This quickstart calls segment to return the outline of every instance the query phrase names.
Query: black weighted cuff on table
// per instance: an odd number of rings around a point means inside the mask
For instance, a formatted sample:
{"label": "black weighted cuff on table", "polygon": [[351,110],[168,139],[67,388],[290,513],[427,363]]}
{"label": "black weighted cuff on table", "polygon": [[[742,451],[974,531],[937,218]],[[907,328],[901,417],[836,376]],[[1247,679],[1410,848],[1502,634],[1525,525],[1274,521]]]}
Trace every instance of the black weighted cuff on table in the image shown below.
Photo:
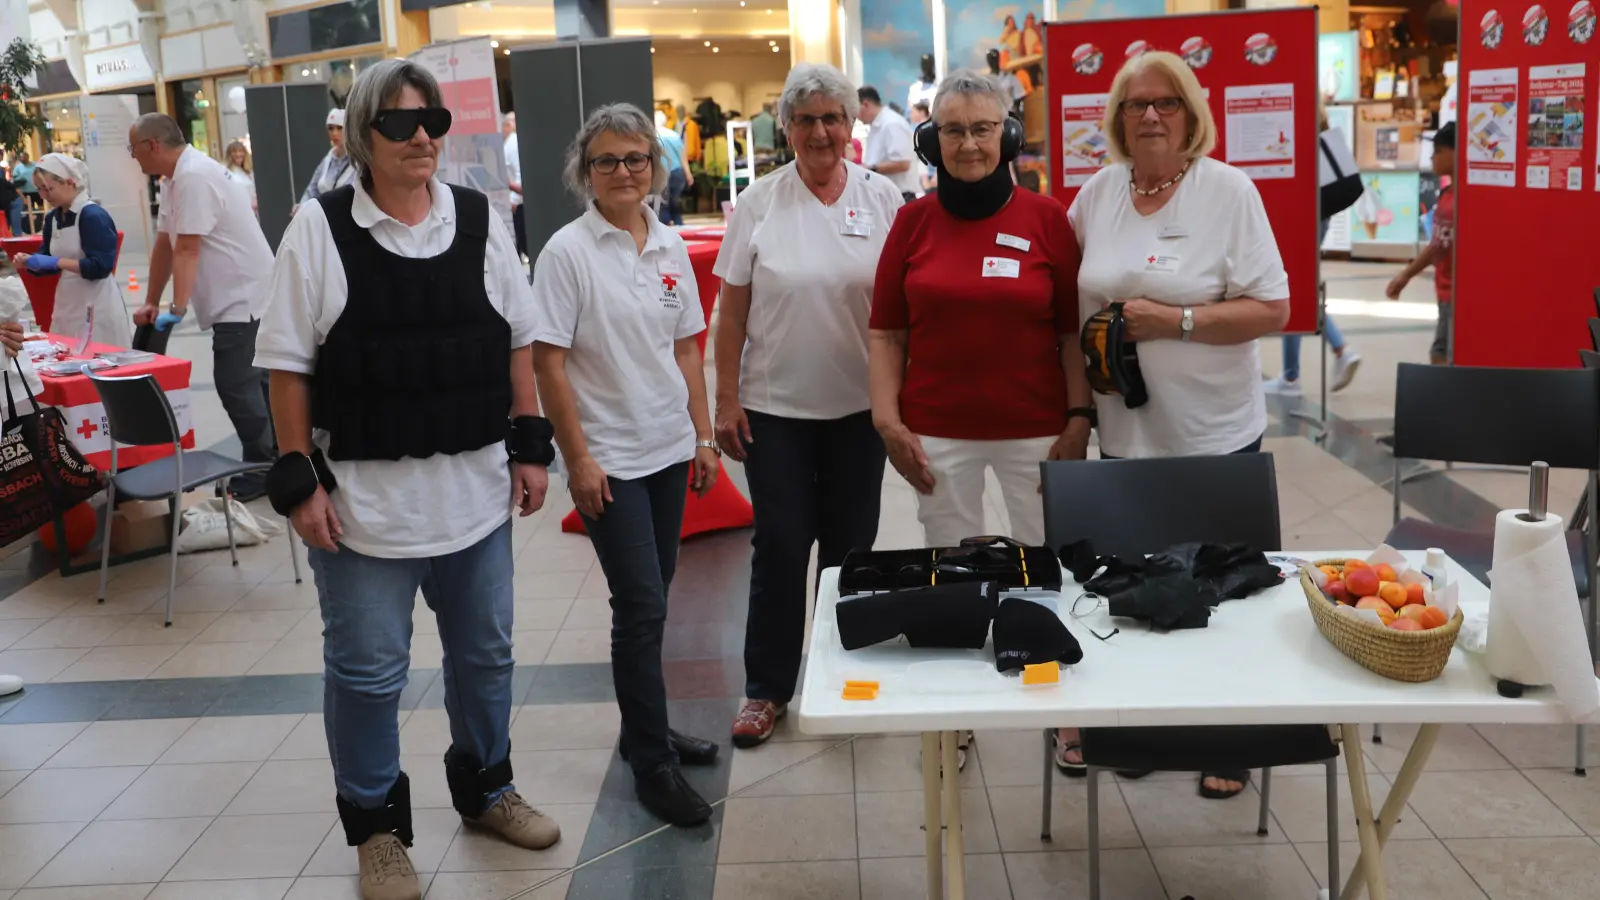
{"label": "black weighted cuff on table", "polygon": [[337,487],[337,482],[328,466],[321,450],[316,448],[309,457],[305,453],[293,452],[282,455],[267,473],[265,485],[269,500],[274,510],[281,515],[289,516],[293,510],[312,496],[319,485],[331,494]]}
{"label": "black weighted cuff on table", "polygon": [[513,418],[506,442],[509,457],[517,463],[542,466],[549,466],[555,460],[554,433],[553,426],[547,419],[537,416],[518,416]]}

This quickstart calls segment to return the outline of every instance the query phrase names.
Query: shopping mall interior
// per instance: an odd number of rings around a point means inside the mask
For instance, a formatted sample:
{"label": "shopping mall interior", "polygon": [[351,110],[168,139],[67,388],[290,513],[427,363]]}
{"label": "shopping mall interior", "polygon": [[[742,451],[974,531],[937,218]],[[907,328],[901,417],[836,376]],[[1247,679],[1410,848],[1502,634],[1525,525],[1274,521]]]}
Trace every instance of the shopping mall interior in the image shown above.
{"label": "shopping mall interior", "polygon": [[[545,850],[518,849],[464,817],[444,759],[464,739],[449,628],[417,594],[397,720],[416,893],[374,884],[352,844],[334,756],[325,580],[268,496],[237,490],[224,541],[211,483],[174,501],[79,495],[0,537],[0,690],[0,797],[0,900],[1141,900],[1350,900],[1568,900],[1600,896],[1600,767],[1592,600],[1600,533],[1600,256],[1591,248],[1600,172],[1583,100],[1600,75],[1593,7],[1468,0],[1043,0],[0,0],[0,49],[32,43],[41,64],[24,79],[0,66],[0,144],[16,203],[0,237],[32,305],[9,311],[44,377],[39,399],[81,465],[110,471],[109,400],[77,366],[97,354],[155,388],[186,448],[246,460],[211,328],[189,315],[124,359],[49,320],[71,278],[33,272],[45,219],[48,154],[74,159],[119,231],[111,293],[128,314],[174,295],[153,296],[167,184],[142,168],[135,117],[170,115],[190,150],[241,171],[272,253],[324,174],[331,125],[365,71],[396,56],[431,66],[456,117],[438,176],[476,187],[529,234],[514,267],[534,285],[542,247],[584,208],[560,193],[561,158],[598,97],[635,98],[682,157],[681,220],[649,238],[686,246],[708,328],[701,359],[722,476],[716,493],[690,499],[658,651],[672,729],[718,743],[714,760],[674,757],[711,816],[688,828],[667,824],[638,797],[623,710],[637,691],[615,679],[620,581],[585,530],[571,466],[554,464],[541,508],[512,520],[509,760],[516,792],[562,831]],[[747,195],[804,164],[786,121],[763,143],[795,65],[824,65],[902,115],[959,71],[992,73],[1018,126],[1006,187],[1070,204],[1107,158],[1103,121],[1159,122],[1160,106],[1113,84],[1124,47],[1179,53],[1225,133],[1211,157],[1244,170],[1278,265],[1284,322],[1223,342],[1188,305],[1167,342],[1229,343],[1174,357],[1143,337],[1151,409],[1139,414],[1121,351],[1136,344],[1120,311],[1087,364],[1099,416],[1078,475],[1076,494],[1029,470],[1021,504],[1044,508],[1044,548],[978,541],[983,549],[930,549],[930,500],[891,463],[856,505],[877,502],[876,539],[844,564],[907,588],[1005,594],[967,645],[913,638],[931,606],[846,650],[846,605],[898,593],[840,596],[841,575],[809,548],[801,664],[794,698],[750,741],[752,592],[765,544],[751,526],[795,515],[764,473],[724,450],[719,381],[751,375],[763,275],[749,276],[753,237],[735,225]],[[1226,459],[1117,443],[1108,420],[1169,409],[1161,379],[1201,383],[1224,353],[1252,374],[1243,403],[1265,411],[1263,483],[1209,484],[1207,470],[1132,466]],[[1157,576],[1198,582],[1201,549],[1165,571],[1141,558],[1193,541],[1267,564],[1273,586],[1207,606],[1181,626],[1137,605]],[[1005,674],[1001,615],[1018,596],[1036,600],[1079,651]],[[997,463],[975,502],[974,535],[1030,535]],[[18,510],[31,482],[11,461],[35,446],[9,423],[0,450],[0,502]],[[878,341],[885,274],[873,254],[853,336]],[[870,168],[888,157],[867,121],[848,122],[845,157]],[[751,331],[743,362],[718,368],[729,301]],[[1169,248],[1201,239],[1165,225],[1142,276],[1183,270]],[[948,170],[929,161],[909,209],[956,210],[938,191]],[[123,478],[171,462],[171,443],[122,450]],[[962,351],[973,371],[1011,364],[1009,334]],[[1107,243],[1074,207],[1085,277]],[[1134,521],[1170,538],[1132,551],[1106,550]],[[1146,573],[1115,597],[1079,585],[1122,568]],[[1078,574],[1062,524],[1108,554]],[[1133,167],[1130,210],[1165,191],[1201,189],[1178,178],[1147,190]],[[1202,777],[1238,770],[1249,777],[1219,800]],[[1195,309],[1248,296],[1231,276]],[[974,257],[1029,246],[1004,230]],[[477,101],[493,118],[475,138],[461,134]],[[834,259],[820,252],[795,266],[826,280]],[[548,77],[562,48],[578,48],[571,77]],[[1360,568],[1393,569],[1354,601]],[[1233,224],[1192,212],[1195,235]],[[466,66],[491,90],[468,101]],[[1076,255],[1068,295],[1086,303]],[[1225,266],[1261,249],[1230,243]],[[988,303],[988,279],[958,302]]]}

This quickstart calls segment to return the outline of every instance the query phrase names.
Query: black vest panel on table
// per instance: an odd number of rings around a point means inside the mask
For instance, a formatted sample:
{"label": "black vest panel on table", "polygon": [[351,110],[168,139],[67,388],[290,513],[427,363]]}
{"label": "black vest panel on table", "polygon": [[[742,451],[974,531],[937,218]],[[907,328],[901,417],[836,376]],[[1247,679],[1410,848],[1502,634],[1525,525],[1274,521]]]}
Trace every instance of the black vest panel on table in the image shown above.
{"label": "black vest panel on table", "polygon": [[450,184],[455,199],[456,231],[451,247],[438,256],[416,260],[391,253],[352,218],[353,185],[320,197],[350,287],[346,305],[319,351],[314,378],[313,423],[330,434],[329,458],[339,460],[422,458],[473,451],[506,439],[511,408],[511,327],[487,296],[484,277],[490,210],[485,194]]}

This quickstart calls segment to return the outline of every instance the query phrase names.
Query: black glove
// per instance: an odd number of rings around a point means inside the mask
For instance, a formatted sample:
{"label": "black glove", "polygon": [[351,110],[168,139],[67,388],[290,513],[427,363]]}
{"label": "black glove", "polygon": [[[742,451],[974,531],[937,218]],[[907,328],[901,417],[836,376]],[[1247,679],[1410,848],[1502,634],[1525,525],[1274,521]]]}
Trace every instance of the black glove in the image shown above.
{"label": "black glove", "polygon": [[939,585],[842,599],[834,609],[841,643],[846,650],[853,650],[892,640],[903,634],[913,647],[980,649],[985,645],[998,600],[999,583],[990,581]]}

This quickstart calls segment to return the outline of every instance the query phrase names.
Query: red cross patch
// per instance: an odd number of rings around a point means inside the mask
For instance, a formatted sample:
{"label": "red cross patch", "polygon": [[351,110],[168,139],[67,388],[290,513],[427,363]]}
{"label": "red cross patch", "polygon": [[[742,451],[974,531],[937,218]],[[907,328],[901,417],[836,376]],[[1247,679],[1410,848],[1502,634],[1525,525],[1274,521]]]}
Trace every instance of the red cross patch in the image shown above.
{"label": "red cross patch", "polygon": [[995,264],[993,260],[986,261],[986,266],[990,268],[994,268]]}
{"label": "red cross patch", "polygon": [[856,217],[856,213],[854,209],[847,211],[847,217],[852,219]]}
{"label": "red cross patch", "polygon": [[664,274],[660,276],[664,289],[668,291],[675,291],[677,284],[677,279],[672,275]]}
{"label": "red cross patch", "polygon": [[1147,258],[1147,263],[1153,265],[1157,260],[1157,256],[1151,256]]}
{"label": "red cross patch", "polygon": [[85,440],[89,440],[98,429],[97,425],[93,423],[88,419],[84,419],[79,428],[75,429],[76,432],[82,435]]}

